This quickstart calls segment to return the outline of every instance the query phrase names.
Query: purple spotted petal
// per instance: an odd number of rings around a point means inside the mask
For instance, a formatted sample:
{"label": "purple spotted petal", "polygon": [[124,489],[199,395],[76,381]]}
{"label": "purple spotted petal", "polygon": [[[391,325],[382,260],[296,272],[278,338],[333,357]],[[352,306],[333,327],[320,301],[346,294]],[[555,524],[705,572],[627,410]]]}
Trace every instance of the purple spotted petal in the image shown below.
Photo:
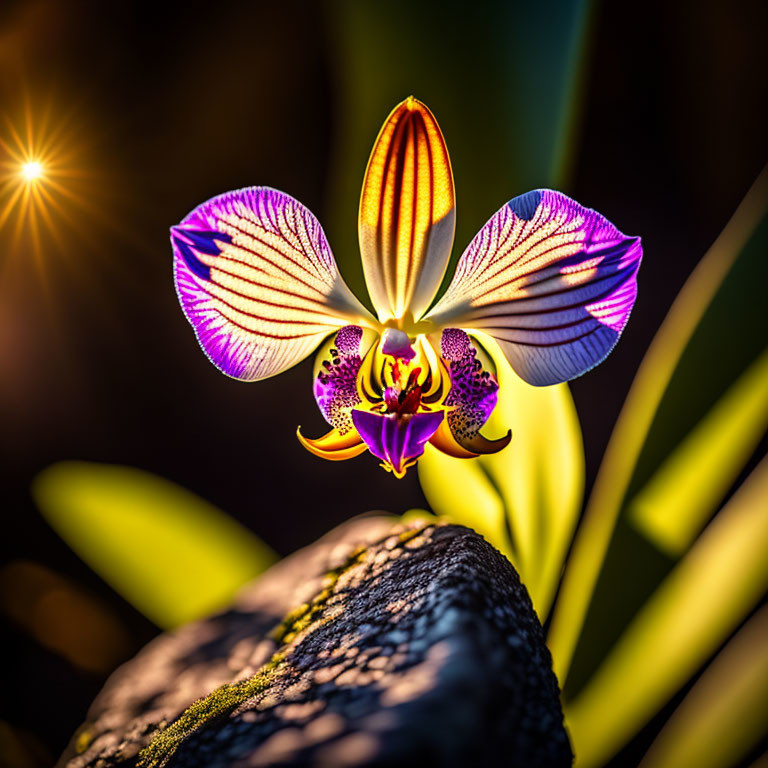
{"label": "purple spotted petal", "polygon": [[333,344],[326,358],[322,363],[314,382],[313,388],[316,401],[327,422],[337,429],[342,436],[353,428],[351,409],[361,402],[357,389],[356,382],[358,372],[362,363],[361,346],[363,335],[362,328],[355,326],[345,326],[336,334]]}
{"label": "purple spotted petal", "polygon": [[548,385],[572,379],[602,361],[615,345],[626,323],[636,298],[636,277],[642,255],[640,238],[625,236],[600,214],[584,207],[557,191],[536,189],[507,203],[486,223],[463,254],[449,288],[427,317],[438,325],[480,329],[496,339],[516,372],[532,385]]}
{"label": "purple spotted petal", "polygon": [[447,414],[447,423],[455,439],[463,445],[474,438],[490,416],[497,402],[498,383],[489,371],[484,370],[469,336],[463,330],[450,328],[443,331],[441,339],[441,355],[448,364],[451,381],[451,389],[443,405],[452,408]]}
{"label": "purple spotted petal", "polygon": [[401,477],[409,466],[423,454],[425,445],[438,429],[443,418],[443,411],[408,414],[380,414],[362,410],[352,410],[352,417],[355,427],[367,446],[371,453],[382,460],[386,468],[391,470],[396,476]]}
{"label": "purple spotted petal", "polygon": [[308,209],[286,194],[265,187],[253,187],[217,196],[194,209],[179,225],[171,228],[176,288],[184,312],[195,331],[202,348],[214,364],[229,376],[245,380],[261,379],[283,371],[309,355],[329,333],[350,322],[359,322],[368,315],[342,280],[320,224]]}

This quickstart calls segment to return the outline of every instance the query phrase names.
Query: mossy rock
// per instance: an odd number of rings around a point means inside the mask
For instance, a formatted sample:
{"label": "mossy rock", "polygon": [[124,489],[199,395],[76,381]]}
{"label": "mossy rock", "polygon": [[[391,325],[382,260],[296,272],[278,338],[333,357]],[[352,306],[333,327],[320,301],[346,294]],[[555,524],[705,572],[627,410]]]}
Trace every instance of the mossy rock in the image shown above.
{"label": "mossy rock", "polygon": [[222,768],[232,766],[569,766],[573,760],[563,724],[559,693],[541,628],[524,587],[509,562],[473,531],[454,525],[396,524],[391,518],[371,517],[355,519],[279,564],[245,590],[230,611],[161,636],[111,677],[58,765],[72,768],[125,766]]}

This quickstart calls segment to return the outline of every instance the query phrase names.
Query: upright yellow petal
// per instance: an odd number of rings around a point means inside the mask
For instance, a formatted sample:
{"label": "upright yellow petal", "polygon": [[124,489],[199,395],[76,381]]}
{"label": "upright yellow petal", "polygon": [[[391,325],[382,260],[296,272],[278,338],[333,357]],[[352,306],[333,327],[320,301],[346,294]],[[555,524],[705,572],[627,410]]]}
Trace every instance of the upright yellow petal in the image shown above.
{"label": "upright yellow petal", "polygon": [[395,108],[384,123],[370,157],[362,190],[359,214],[359,239],[365,279],[374,306],[382,323],[393,319],[407,323],[413,319],[418,320],[430,305],[445,273],[453,242],[455,223],[455,197],[452,171],[446,146],[438,124],[428,108],[412,96]]}

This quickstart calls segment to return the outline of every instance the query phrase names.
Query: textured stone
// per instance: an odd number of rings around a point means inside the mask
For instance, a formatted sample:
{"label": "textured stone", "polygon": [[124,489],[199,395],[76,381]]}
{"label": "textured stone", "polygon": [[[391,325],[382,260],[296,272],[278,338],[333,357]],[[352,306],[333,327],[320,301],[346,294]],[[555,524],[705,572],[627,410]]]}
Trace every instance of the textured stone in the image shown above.
{"label": "textured stone", "polygon": [[394,525],[391,518],[369,517],[352,520],[308,548],[284,560],[242,593],[232,610],[161,636],[111,677],[59,764],[68,768],[150,765],[204,768],[266,766],[568,766],[572,762],[550,657],[528,595],[509,562],[472,531],[453,525]]}

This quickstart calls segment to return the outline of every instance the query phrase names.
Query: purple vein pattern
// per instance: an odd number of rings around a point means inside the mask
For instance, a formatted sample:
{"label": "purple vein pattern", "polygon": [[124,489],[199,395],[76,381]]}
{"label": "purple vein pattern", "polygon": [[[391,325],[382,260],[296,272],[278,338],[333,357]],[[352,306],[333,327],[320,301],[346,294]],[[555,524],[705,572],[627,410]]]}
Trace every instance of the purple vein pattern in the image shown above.
{"label": "purple vein pattern", "polygon": [[446,292],[426,317],[439,325],[482,330],[497,341],[514,369],[525,381],[538,386],[558,383],[579,376],[602,361],[615,345],[629,317],[637,292],[636,277],[642,255],[641,239],[624,235],[604,217],[558,192],[544,189],[527,193],[508,202],[484,225],[459,260],[454,278]]}
{"label": "purple vein pattern", "polygon": [[328,334],[351,321],[359,321],[366,313],[340,277],[323,229],[312,213],[292,197],[267,187],[254,187],[220,195],[195,208],[179,225],[171,228],[176,289],[184,312],[210,360],[227,375],[244,380],[260,380],[286,370],[310,354]]}

